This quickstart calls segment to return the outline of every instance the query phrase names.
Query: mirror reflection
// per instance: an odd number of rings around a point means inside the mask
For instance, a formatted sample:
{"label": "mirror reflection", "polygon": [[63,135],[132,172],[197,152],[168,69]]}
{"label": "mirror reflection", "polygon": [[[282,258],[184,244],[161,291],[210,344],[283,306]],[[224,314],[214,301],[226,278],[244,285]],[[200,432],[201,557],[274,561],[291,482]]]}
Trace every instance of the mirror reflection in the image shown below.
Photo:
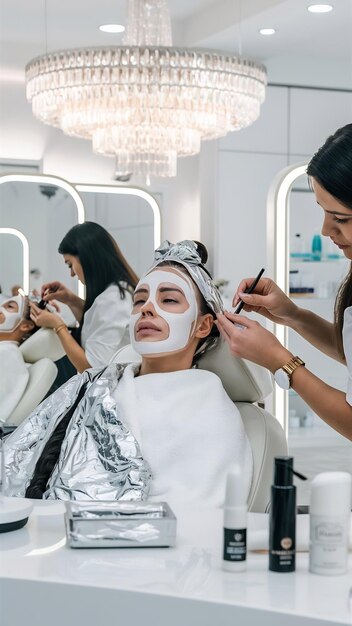
{"label": "mirror reflection", "polygon": [[[23,304],[26,321],[46,332],[51,328],[56,333],[36,335],[22,342],[16,335],[17,327],[2,337],[2,349],[11,344],[20,363],[33,363],[49,355],[59,369],[55,379],[55,367],[45,384],[43,371],[41,396],[34,399],[37,405],[45,393],[51,392],[76,372],[90,367],[106,365],[119,346],[128,342],[128,323],[131,306],[131,294],[141,272],[152,263],[154,249],[160,242],[160,216],[156,200],[145,191],[132,188],[82,185],[75,187],[63,180],[48,176],[6,176],[0,177],[0,230],[1,238],[0,257],[0,280],[3,301],[16,294],[20,286],[26,293],[35,290],[41,294],[37,301]],[[16,426],[32,408],[24,396],[17,405],[13,404],[7,420]],[[23,244],[19,236],[28,242],[27,257],[23,252]]]}

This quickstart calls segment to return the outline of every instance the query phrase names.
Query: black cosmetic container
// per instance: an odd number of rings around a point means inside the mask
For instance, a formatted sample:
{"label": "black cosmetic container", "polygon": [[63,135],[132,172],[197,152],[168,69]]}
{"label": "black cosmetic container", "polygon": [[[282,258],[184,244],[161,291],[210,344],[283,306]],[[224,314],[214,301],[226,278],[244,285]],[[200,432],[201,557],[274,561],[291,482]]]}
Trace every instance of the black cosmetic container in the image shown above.
{"label": "black cosmetic container", "polygon": [[295,552],[296,530],[296,488],[293,484],[293,457],[276,457],[274,468],[274,483],[271,488],[271,505],[269,519],[269,570],[276,572],[290,572],[295,571]]}

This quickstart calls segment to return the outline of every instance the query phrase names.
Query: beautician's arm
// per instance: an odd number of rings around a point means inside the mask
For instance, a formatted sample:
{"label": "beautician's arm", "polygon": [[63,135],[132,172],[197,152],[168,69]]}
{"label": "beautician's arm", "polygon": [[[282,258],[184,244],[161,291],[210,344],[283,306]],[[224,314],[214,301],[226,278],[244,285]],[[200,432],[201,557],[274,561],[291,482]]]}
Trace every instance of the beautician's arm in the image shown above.
{"label": "beautician's arm", "polygon": [[88,361],[84,350],[71,335],[66,325],[60,316],[54,313],[44,310],[39,309],[34,303],[30,303],[31,312],[30,317],[37,326],[54,329],[62,344],[67,356],[79,373],[80,373],[92,366]]}
{"label": "beautician's arm", "polygon": [[88,361],[84,350],[71,335],[65,324],[58,330],[57,335],[59,338],[65,351],[67,356],[79,373],[81,373],[92,366]]}
{"label": "beautician's arm", "polygon": [[300,366],[294,372],[292,376],[292,387],[300,396],[313,410],[316,414],[333,428],[348,439],[352,440],[352,408],[347,402],[345,393],[328,385],[304,367]]}
{"label": "beautician's arm", "polygon": [[241,281],[233,301],[233,307],[241,300],[245,302],[244,310],[248,312],[256,312],[277,324],[286,325],[295,331],[315,347],[330,357],[340,362],[346,362],[337,347],[334,324],[330,322],[310,311],[299,307],[270,279],[265,278],[260,280],[253,294],[249,295],[244,292],[254,279],[250,278]]}
{"label": "beautician's arm", "polygon": [[296,318],[291,320],[288,326],[294,330],[311,344],[330,357],[342,363],[345,363],[345,359],[338,350],[337,346],[335,330],[335,325],[314,313],[308,310],[297,307],[297,313]]}
{"label": "beautician's arm", "polygon": [[44,301],[49,302],[52,300],[56,300],[65,304],[70,308],[77,321],[80,322],[82,318],[84,309],[85,301],[75,294],[63,284],[58,281],[54,281],[49,283],[44,284],[41,289],[41,294]]}
{"label": "beautician's arm", "polygon": [[[217,326],[221,334],[228,344],[232,353],[236,356],[250,360],[268,369],[273,373],[291,359],[294,355],[280,344],[276,337],[257,322],[244,316],[225,313],[225,315],[218,315]],[[328,385],[303,366],[299,366],[292,375],[292,387],[302,398],[324,421],[348,439],[352,440],[352,407],[347,403],[345,393]],[[245,328],[236,327],[234,322],[240,324]]]}

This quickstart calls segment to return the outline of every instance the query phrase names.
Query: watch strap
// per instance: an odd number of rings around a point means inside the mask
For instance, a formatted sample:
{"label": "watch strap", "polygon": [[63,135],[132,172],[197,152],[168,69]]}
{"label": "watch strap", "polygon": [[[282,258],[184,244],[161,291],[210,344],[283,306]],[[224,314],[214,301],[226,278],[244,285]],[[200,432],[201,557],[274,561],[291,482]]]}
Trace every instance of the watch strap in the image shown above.
{"label": "watch strap", "polygon": [[300,366],[301,365],[305,366],[305,362],[300,358],[301,357],[295,356],[289,362],[282,366],[282,369],[288,374],[290,381],[292,375],[296,368]]}

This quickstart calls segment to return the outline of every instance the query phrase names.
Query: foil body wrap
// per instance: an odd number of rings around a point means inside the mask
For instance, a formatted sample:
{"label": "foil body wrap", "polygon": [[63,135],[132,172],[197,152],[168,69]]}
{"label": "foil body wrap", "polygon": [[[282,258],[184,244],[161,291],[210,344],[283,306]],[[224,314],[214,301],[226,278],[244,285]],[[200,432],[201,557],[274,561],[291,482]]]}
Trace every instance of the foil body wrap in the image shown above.
{"label": "foil body wrap", "polygon": [[208,305],[215,315],[224,312],[224,306],[220,292],[210,275],[202,264],[201,258],[197,250],[197,247],[194,241],[186,240],[173,244],[166,240],[155,251],[153,264],[147,273],[164,262],[174,262],[183,265],[199,289]]}
{"label": "foil body wrap", "polygon": [[81,387],[85,385],[85,392],[74,412],[66,431],[57,463],[48,481],[47,489],[43,495],[43,499],[78,500],[143,500],[147,498],[151,479],[150,468],[142,456],[138,442],[123,422],[123,418],[118,414],[115,400],[112,395],[125,369],[124,364],[112,364],[103,370],[92,369],[72,378],[38,406],[35,410],[4,442],[5,480],[5,495],[24,497],[26,489],[33,475],[36,463],[44,447],[54,430],[78,397]]}

